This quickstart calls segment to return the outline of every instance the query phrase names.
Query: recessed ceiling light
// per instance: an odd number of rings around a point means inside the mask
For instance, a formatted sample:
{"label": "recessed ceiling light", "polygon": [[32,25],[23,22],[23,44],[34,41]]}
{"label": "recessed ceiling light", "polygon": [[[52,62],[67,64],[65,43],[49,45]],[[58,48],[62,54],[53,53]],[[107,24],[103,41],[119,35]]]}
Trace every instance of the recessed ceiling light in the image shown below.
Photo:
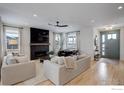
{"label": "recessed ceiling light", "polygon": [[34,17],[37,17],[37,14],[33,14]]}
{"label": "recessed ceiling light", "polygon": [[123,7],[122,6],[118,6],[118,10],[121,10]]}
{"label": "recessed ceiling light", "polygon": [[91,20],[91,23],[94,23],[95,21],[96,20]]}

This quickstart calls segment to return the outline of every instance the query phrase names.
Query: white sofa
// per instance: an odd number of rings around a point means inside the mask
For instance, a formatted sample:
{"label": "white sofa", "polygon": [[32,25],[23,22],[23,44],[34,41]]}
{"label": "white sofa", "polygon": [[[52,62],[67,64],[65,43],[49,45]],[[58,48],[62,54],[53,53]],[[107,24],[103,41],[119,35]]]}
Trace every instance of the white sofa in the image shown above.
{"label": "white sofa", "polygon": [[6,62],[7,57],[5,56],[2,63],[1,72],[1,84],[4,85],[10,85],[18,83],[25,80],[29,79],[33,77],[35,77],[36,73],[36,69],[35,62],[28,62],[25,57],[23,57],[17,58],[22,62],[19,63],[7,65]]}
{"label": "white sofa", "polygon": [[76,61],[77,67],[74,69],[69,69],[65,67],[67,66],[63,65],[60,65],[55,63],[49,62],[51,61],[46,60],[43,65],[44,69],[44,73],[45,77],[49,79],[51,81],[56,85],[62,85],[67,83],[74,78],[83,72],[87,70],[90,66],[91,58],[90,56],[86,56],[86,57],[80,59]]}

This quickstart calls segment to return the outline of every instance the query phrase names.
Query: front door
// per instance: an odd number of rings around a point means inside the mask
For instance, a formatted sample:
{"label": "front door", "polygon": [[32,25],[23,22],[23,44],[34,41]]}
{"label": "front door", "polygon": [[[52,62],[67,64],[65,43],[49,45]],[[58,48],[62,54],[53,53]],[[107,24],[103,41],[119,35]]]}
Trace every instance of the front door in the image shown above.
{"label": "front door", "polygon": [[118,59],[120,58],[120,30],[115,30],[111,31],[108,31],[100,32],[100,38],[101,36],[100,43],[100,51],[101,57],[105,58]]}

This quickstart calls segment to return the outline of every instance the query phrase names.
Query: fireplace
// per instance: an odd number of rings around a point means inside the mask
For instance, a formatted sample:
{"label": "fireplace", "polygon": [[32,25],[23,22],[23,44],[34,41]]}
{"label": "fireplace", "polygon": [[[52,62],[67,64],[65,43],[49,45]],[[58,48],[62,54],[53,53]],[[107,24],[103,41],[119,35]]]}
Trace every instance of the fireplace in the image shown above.
{"label": "fireplace", "polygon": [[35,52],[35,57],[40,59],[41,60],[48,59],[49,57],[47,53],[49,52],[47,51],[37,51],[39,52]]}
{"label": "fireplace", "polygon": [[31,60],[40,59],[45,60],[43,59],[48,59],[49,57],[49,55],[47,54],[49,51],[49,30],[35,28],[31,28],[30,31],[31,31],[30,36],[30,41],[31,39],[30,43],[31,42],[30,48],[31,54],[31,58],[30,56]]}
{"label": "fireplace", "polygon": [[49,57],[49,55],[47,53],[49,52],[49,48],[48,47],[50,46],[45,45],[47,46],[43,45],[32,45],[31,48],[31,60],[38,59],[48,59]]}
{"label": "fireplace", "polygon": [[35,52],[35,57],[42,57],[47,56],[47,51],[37,51],[39,52]]}

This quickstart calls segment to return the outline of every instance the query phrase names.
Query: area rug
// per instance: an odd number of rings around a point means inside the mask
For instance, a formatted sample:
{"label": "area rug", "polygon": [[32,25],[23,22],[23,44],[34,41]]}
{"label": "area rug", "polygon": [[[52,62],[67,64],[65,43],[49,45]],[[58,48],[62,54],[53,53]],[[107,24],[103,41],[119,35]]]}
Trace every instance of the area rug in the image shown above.
{"label": "area rug", "polygon": [[43,68],[43,64],[38,61],[40,60],[35,60],[36,64],[36,77],[33,78],[25,81],[17,84],[18,85],[37,85],[39,83],[47,80],[45,77],[43,71],[44,73]]}

